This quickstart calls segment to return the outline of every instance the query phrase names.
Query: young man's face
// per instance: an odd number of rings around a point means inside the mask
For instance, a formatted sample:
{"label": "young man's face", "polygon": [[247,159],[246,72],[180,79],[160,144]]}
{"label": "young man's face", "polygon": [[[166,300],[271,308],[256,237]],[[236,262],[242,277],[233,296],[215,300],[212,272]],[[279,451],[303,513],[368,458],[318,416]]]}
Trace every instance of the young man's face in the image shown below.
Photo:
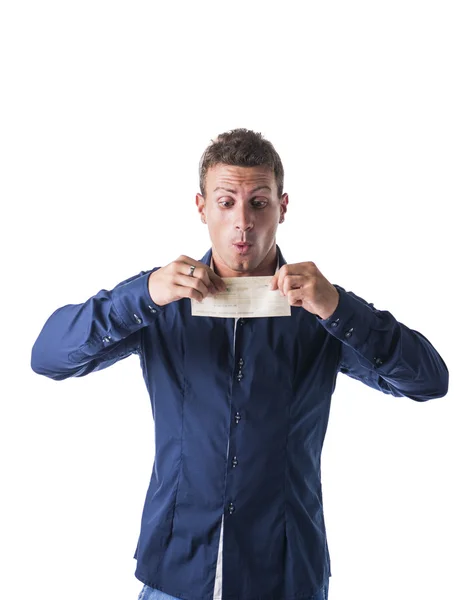
{"label": "young man's face", "polygon": [[217,273],[224,277],[263,274],[273,274],[272,268],[275,264],[276,231],[280,220],[284,218],[288,201],[288,195],[284,194],[279,199],[274,173],[267,167],[241,167],[219,164],[208,169],[206,179],[206,202],[201,194],[197,194],[196,203],[203,222],[207,223],[213,249],[213,259]]}

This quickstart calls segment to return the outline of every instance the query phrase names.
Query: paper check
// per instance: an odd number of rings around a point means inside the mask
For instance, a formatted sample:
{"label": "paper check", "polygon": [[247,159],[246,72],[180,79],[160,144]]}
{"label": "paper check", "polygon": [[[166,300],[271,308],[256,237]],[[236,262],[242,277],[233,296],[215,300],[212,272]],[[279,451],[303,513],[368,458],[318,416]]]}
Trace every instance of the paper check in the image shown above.
{"label": "paper check", "polygon": [[270,290],[269,285],[273,276],[258,276],[254,277],[240,277],[222,278],[227,287],[226,291],[207,296],[201,303],[191,298],[192,316],[198,316],[225,317],[225,318],[291,316],[291,309],[287,297],[281,296],[279,290]]}

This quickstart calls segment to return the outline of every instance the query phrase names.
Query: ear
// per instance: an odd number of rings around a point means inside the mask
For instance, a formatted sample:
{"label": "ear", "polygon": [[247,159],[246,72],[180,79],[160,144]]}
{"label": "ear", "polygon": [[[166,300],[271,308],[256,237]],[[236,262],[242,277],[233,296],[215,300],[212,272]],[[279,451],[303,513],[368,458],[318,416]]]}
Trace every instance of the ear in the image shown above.
{"label": "ear", "polygon": [[280,218],[279,223],[283,223],[284,221],[284,216],[287,211],[287,205],[289,200],[288,195],[287,193],[286,193],[282,195],[280,203]]}
{"label": "ear", "polygon": [[199,212],[201,216],[201,220],[205,225],[206,223],[206,210],[205,200],[203,196],[199,193],[197,193],[196,196],[196,204]]}

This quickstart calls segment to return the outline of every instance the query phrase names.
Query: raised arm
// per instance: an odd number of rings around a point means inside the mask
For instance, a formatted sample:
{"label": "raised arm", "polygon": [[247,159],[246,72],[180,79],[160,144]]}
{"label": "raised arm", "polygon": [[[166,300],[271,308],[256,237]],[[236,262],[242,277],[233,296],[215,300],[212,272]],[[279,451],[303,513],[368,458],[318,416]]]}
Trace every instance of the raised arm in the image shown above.
{"label": "raised arm", "polygon": [[57,309],[47,320],[33,346],[31,357],[31,367],[37,373],[55,380],[61,380],[75,376],[83,376],[89,373],[109,366],[133,353],[138,353],[140,346],[140,330],[150,324],[157,316],[162,307],[155,304],[150,295],[148,287],[149,276],[159,267],[142,272],[120,283],[111,290],[101,290],[82,304],[70,304]]}
{"label": "raised arm", "polygon": [[[82,304],[68,305],[59,308],[48,318],[32,349],[31,366],[35,372],[55,380],[61,380],[74,376],[83,376],[93,371],[100,370],[132,354],[140,352],[141,340],[140,331],[154,321],[167,304],[182,298],[193,298],[200,301],[209,294],[225,289],[225,283],[208,266],[187,256],[183,255],[166,266],[144,271],[120,283],[111,290],[101,290]],[[189,275],[191,265],[195,268],[193,276]]]}
{"label": "raised arm", "polygon": [[325,329],[342,342],[342,349],[339,368],[341,372],[387,394],[395,396],[404,396],[420,402],[445,396],[448,390],[449,373],[446,364],[431,343],[420,333],[397,321],[389,311],[379,310],[352,292],[348,292],[340,286],[336,285],[340,297],[338,305],[333,314],[326,319],[318,319]]}

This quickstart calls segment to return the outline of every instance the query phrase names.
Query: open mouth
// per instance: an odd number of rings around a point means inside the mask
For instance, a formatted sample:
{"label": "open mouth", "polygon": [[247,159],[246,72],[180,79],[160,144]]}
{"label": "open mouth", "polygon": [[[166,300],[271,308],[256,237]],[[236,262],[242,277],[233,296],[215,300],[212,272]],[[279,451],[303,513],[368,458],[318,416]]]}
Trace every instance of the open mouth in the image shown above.
{"label": "open mouth", "polygon": [[243,243],[236,243],[238,244],[233,244],[233,245],[240,254],[244,254],[248,252],[252,245],[253,244]]}

